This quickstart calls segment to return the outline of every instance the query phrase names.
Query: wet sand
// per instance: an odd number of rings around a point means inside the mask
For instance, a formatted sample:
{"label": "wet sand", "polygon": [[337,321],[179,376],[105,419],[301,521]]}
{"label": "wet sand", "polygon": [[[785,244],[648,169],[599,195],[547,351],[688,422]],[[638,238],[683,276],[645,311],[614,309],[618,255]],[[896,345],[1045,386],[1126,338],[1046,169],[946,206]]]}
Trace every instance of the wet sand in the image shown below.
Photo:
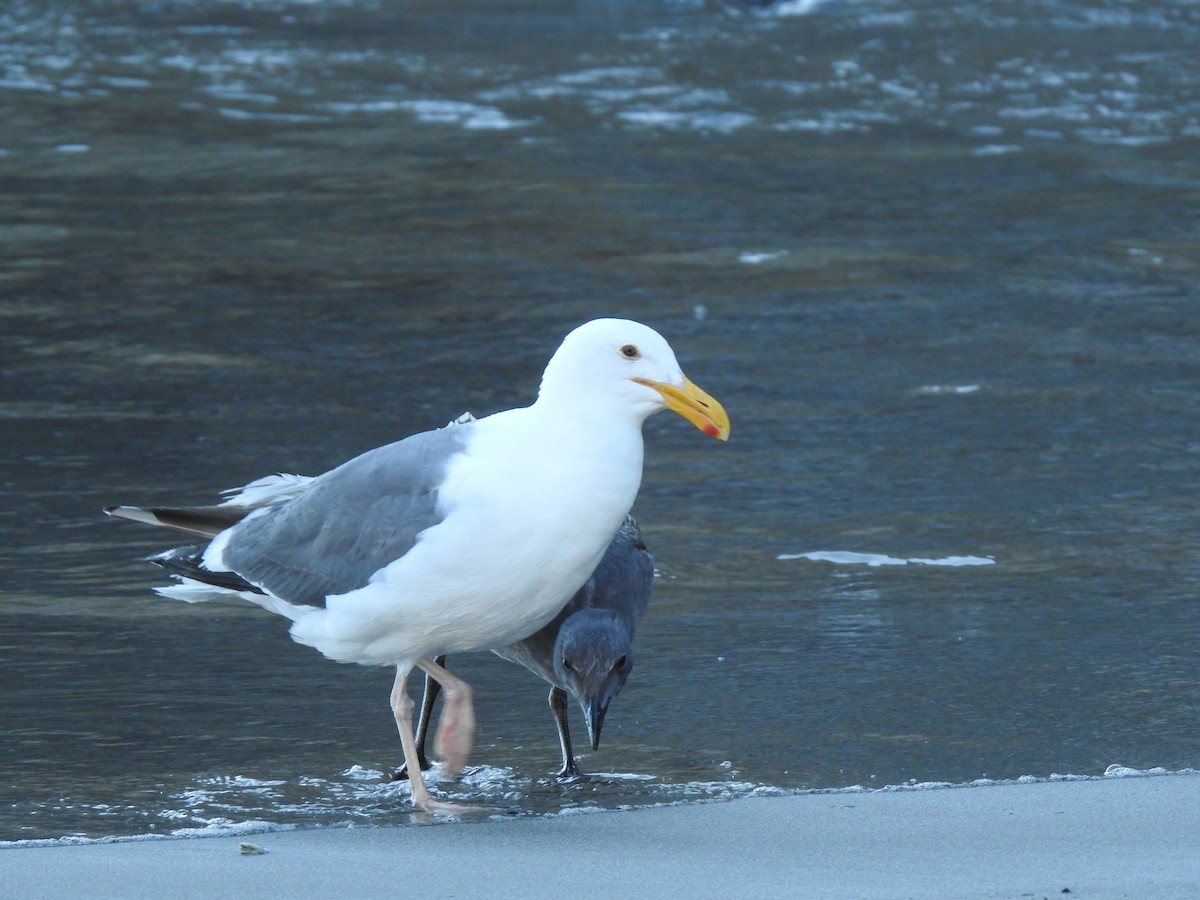
{"label": "wet sand", "polygon": [[[557,817],[446,823],[432,826],[321,829],[229,837],[160,840],[0,850],[0,895],[16,898],[66,898],[255,897],[261,900],[317,896],[375,897],[616,897],[1023,898],[1175,898],[1200,895],[1200,774],[932,789],[749,798],[736,801]],[[243,843],[263,849],[262,854],[243,854]]]}

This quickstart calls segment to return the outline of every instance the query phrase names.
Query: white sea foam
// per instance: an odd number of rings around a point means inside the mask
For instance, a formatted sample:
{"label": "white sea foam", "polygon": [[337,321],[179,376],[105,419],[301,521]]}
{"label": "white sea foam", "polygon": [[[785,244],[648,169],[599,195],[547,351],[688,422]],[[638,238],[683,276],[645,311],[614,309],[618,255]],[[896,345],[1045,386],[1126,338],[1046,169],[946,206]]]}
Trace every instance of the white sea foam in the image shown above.
{"label": "white sea foam", "polygon": [[654,128],[663,128],[675,130],[687,129],[728,134],[746,127],[755,122],[757,117],[746,113],[716,110],[704,110],[682,111],[668,109],[656,108],[624,110],[617,114],[618,118],[632,125]]}
{"label": "white sea foam", "polygon": [[949,556],[937,558],[912,557],[901,558],[880,554],[845,551],[814,551],[797,554],[778,554],[777,560],[788,560],[803,559],[840,565],[865,565],[870,567],[916,565],[954,567],[988,566],[997,563],[993,557],[964,556]]}
{"label": "white sea foam", "polygon": [[296,825],[271,823],[261,820],[246,820],[238,821],[222,818],[214,818],[201,826],[176,829],[170,833],[174,837],[202,837],[246,835],[295,830]]}
{"label": "white sea foam", "polygon": [[818,11],[823,7],[829,4],[830,0],[781,0],[781,2],[775,3],[763,9],[760,15],[782,18],[809,15]]}
{"label": "white sea foam", "polygon": [[491,102],[567,99],[576,99],[595,115],[607,115],[615,106],[672,97],[680,94],[682,88],[666,82],[666,75],[660,68],[639,66],[619,66],[586,69],[568,72],[546,78],[538,78],[497,87],[479,94],[479,98]]}
{"label": "white sea foam", "polygon": [[359,102],[348,102],[338,101],[329,103],[328,107],[331,111],[342,114],[359,113],[370,114],[374,113],[393,112],[404,108],[402,101],[392,100],[374,100]]}
{"label": "white sea foam", "polygon": [[1144,777],[1171,774],[1165,769],[1161,767],[1156,767],[1151,769],[1141,770],[1124,766],[1120,764],[1112,764],[1104,772],[1105,777],[1113,778]]}
{"label": "white sea foam", "polygon": [[776,251],[744,252],[739,254],[738,261],[746,264],[755,265],[771,261],[785,257],[789,255],[789,251],[785,250],[775,250]]}
{"label": "white sea foam", "polygon": [[328,121],[327,117],[304,114],[273,113],[258,111],[251,111],[228,107],[220,107],[217,111],[221,117],[238,120],[251,120],[300,123],[311,123]]}
{"label": "white sea foam", "polygon": [[152,83],[150,80],[144,78],[109,76],[101,76],[98,80],[102,83],[114,88],[127,89],[143,89],[151,87]]}
{"label": "white sea foam", "polygon": [[638,66],[612,66],[586,69],[563,74],[558,77],[558,82],[565,85],[580,86],[592,86],[600,84],[613,83],[631,85],[639,82],[660,80],[663,76],[662,71],[656,67]]}
{"label": "white sea foam", "polygon": [[962,395],[978,392],[982,387],[978,384],[967,384],[963,385],[925,385],[915,389],[915,393],[921,394],[938,395]]}
{"label": "white sea foam", "polygon": [[783,132],[810,132],[827,135],[848,132],[866,132],[870,129],[863,124],[838,117],[834,114],[826,114],[819,118],[791,118],[778,122],[773,126],[775,130]]}
{"label": "white sea foam", "polygon": [[430,99],[401,101],[398,106],[414,115],[418,121],[426,123],[456,125],[469,130],[506,130],[528,126],[530,122],[510,118],[498,108],[462,101]]}
{"label": "white sea foam", "polygon": [[1023,148],[1017,144],[987,144],[975,148],[971,151],[973,156],[994,156],[1007,155],[1022,152]]}
{"label": "white sea foam", "polygon": [[94,838],[71,835],[56,838],[7,841],[0,841],[0,849],[64,846],[155,841],[183,838],[232,836],[295,831],[298,826],[288,823],[274,823],[263,820],[249,819],[239,821],[219,818],[210,820],[202,826],[176,829],[166,833],[149,833],[137,835],[98,837]]}

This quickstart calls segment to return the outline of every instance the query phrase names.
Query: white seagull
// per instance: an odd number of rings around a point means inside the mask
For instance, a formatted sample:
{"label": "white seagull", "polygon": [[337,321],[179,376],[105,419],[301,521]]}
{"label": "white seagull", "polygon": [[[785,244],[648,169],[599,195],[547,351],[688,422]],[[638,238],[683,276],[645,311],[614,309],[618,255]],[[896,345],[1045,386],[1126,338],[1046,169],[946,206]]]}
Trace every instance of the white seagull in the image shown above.
{"label": "white seagull", "polygon": [[[292,620],[291,637],[336,661],[396,667],[391,703],[408,769],[414,806],[428,810],[457,808],[433,798],[420,773],[407,680],[417,666],[441,684],[446,700],[434,746],[450,776],[463,770],[474,740],[475,722],[471,687],[434,662],[435,656],[504,647],[528,637],[550,621],[593,572],[636,498],[643,470],[642,422],[661,409],[674,410],[710,437],[726,440],[730,421],[719,403],[685,377],[668,342],[650,327],[628,320],[599,318],[570,332],[547,364],[534,404],[424,433],[367,452],[314,479],[271,476],[249,485],[220,506],[183,508],[111,506],[107,513],[212,539],[193,551],[181,584],[159,592],[190,602],[236,595]],[[183,550],[162,554],[178,563],[189,555]]]}

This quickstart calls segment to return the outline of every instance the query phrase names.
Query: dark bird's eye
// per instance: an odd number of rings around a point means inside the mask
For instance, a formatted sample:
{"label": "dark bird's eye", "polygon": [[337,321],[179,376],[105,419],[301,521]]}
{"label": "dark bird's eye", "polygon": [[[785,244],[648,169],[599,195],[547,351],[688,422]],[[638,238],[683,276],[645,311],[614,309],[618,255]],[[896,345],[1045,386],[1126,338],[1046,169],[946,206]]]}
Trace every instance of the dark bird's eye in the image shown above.
{"label": "dark bird's eye", "polygon": [[562,663],[563,669],[569,672],[574,672],[574,669],[569,659],[563,658]]}
{"label": "dark bird's eye", "polygon": [[627,664],[627,658],[624,654],[614,663],[614,671],[621,670],[625,668]]}
{"label": "dark bird's eye", "polygon": [[620,347],[620,352],[626,359],[633,360],[640,358],[640,352],[636,346],[632,344],[627,344]]}

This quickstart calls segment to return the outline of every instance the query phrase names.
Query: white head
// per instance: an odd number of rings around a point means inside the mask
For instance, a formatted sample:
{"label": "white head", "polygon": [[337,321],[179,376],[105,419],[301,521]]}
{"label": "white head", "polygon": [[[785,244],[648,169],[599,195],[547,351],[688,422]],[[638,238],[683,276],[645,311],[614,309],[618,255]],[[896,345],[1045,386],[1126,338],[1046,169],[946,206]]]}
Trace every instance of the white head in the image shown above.
{"label": "white head", "polygon": [[580,326],[568,334],[545,368],[538,401],[597,410],[613,405],[626,410],[639,421],[662,409],[672,409],[710,436],[725,440],[729,433],[729,418],[719,403],[685,377],[669,344],[655,330],[634,321],[619,319],[597,319]]}

